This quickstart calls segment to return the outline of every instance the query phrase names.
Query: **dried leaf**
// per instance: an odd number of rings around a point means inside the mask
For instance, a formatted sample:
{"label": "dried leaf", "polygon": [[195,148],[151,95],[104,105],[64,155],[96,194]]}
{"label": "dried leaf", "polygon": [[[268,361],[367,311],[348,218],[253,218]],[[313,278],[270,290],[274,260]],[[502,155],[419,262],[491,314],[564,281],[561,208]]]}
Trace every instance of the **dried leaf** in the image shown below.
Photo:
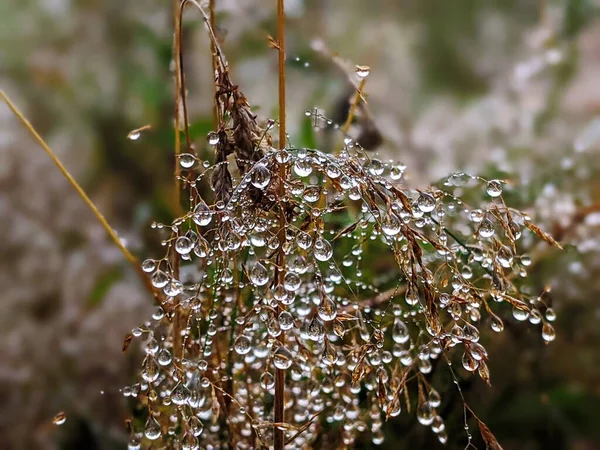
{"label": "dried leaf", "polygon": [[359,221],[356,222],[346,227],[336,234],[336,236],[331,240],[334,241],[343,236],[351,233],[355,230],[359,223]]}
{"label": "dried leaf", "polygon": [[123,352],[126,353],[128,349],[133,338],[133,334],[130,333],[125,336],[125,337],[122,349]]}
{"label": "dried leaf", "polygon": [[478,421],[480,432],[483,439],[485,443],[487,448],[491,450],[503,450],[502,446],[499,443],[496,438],[490,430],[481,420],[477,419]]}
{"label": "dried leaf", "polygon": [[563,249],[560,243],[557,242],[554,238],[534,224],[528,221],[524,221],[525,225],[534,233],[543,240],[549,244],[558,247],[559,249]]}

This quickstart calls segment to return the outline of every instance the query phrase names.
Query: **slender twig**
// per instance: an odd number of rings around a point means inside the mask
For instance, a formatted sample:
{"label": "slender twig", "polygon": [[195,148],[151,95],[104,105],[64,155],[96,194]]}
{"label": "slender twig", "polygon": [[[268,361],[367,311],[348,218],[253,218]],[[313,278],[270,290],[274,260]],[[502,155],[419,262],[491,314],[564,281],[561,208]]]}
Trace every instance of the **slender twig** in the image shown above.
{"label": "slender twig", "polygon": [[139,262],[135,257],[124,245],[113,229],[83,189],[71,175],[60,161],[57,156],[15,105],[6,95],[3,91],[0,91],[0,95],[13,113],[36,140],[45,151],[69,183],[77,192],[96,217],[111,239],[119,249],[140,277],[146,287],[154,294],[154,291],[148,278],[141,269]]}
{"label": "slender twig", "polygon": [[[174,135],[175,153],[175,168],[174,172],[175,194],[175,210],[181,212],[181,188],[180,184],[181,170],[179,162],[179,156],[181,152],[180,131],[180,115],[181,85],[181,13],[180,15],[181,5],[180,0],[173,0],[174,39],[173,54],[173,59],[175,63],[174,113],[175,131]],[[181,361],[183,354],[183,342],[181,330],[185,329],[187,325],[187,314],[182,306],[178,306],[175,310],[175,314],[172,326],[174,356],[176,360]],[[179,278],[179,258],[172,246],[168,249],[170,253],[169,258],[174,277]]]}
{"label": "slender twig", "polygon": [[[213,130],[217,130],[219,123],[218,104],[216,95],[218,90],[216,81],[215,77],[217,72],[217,51],[215,43],[212,39],[210,44],[211,50],[211,56],[212,72],[211,77],[213,81]],[[214,30],[215,28],[215,4],[216,0],[209,0],[209,24],[211,29]]]}
{"label": "slender twig", "polygon": [[[356,113],[359,103],[363,97],[363,91],[366,83],[367,77],[363,77],[361,80],[359,85],[353,97],[352,102],[350,106],[349,112],[345,122],[342,128],[342,132],[345,137],[348,133],[349,129],[353,119]],[[340,154],[339,150],[337,153]]]}
{"label": "slender twig", "polygon": [[181,82],[180,74],[181,68],[179,55],[181,48],[181,34],[180,30],[181,24],[180,17],[180,0],[173,0],[173,6],[174,33],[173,60],[175,65],[174,98],[174,125],[175,129],[174,136],[174,147],[175,158],[174,179],[175,194],[174,192],[176,210],[179,211],[181,207],[180,179],[181,169],[179,162],[179,156],[181,152],[180,131],[180,101],[181,93],[180,80]]}
{"label": "slender twig", "polygon": [[[277,0],[277,13],[278,63],[279,105],[279,145],[280,149],[284,149],[286,145],[286,121],[285,78],[285,23],[284,0]],[[274,423],[285,423],[284,405],[285,401],[285,371],[276,367],[275,375],[274,418]],[[280,203],[279,232],[278,266],[282,268],[285,264],[285,254],[284,250],[286,221],[282,203]],[[285,446],[285,439],[284,430],[279,427],[273,426],[274,438],[274,450],[283,450]],[[279,176],[281,181],[279,185],[279,198],[283,199],[285,192],[285,186],[283,181],[286,179],[286,168],[285,164],[280,164],[279,169]],[[283,284],[284,271],[278,268],[277,273],[278,283]],[[283,332],[277,337],[282,346],[285,342],[285,336]],[[279,304],[277,310],[278,315],[281,308]]]}

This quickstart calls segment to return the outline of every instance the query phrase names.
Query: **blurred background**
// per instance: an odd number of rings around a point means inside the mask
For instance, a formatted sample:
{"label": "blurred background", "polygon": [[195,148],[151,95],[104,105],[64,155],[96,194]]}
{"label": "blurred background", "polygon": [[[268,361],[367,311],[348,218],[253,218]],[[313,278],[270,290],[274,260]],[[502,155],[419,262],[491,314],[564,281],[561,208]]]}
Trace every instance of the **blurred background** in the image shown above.
{"label": "blurred background", "polygon": [[[347,76],[322,48],[351,62],[371,66],[366,89],[372,118],[384,140],[375,150],[383,158],[407,163],[407,184],[422,187],[456,171],[508,179],[507,202],[528,211],[536,222],[565,245],[565,251],[540,250],[530,271],[532,293],[551,286],[549,300],[558,314],[556,341],[546,347],[534,328],[509,322],[503,334],[482,338],[490,354],[491,389],[478,378],[464,379],[463,392],[469,403],[506,449],[600,449],[600,14],[597,0],[369,0],[288,0],[288,119],[291,141],[298,146],[330,145],[325,132],[316,131],[304,111],[318,106],[329,117],[339,117],[348,92]],[[119,391],[132,380],[142,360],[136,345],[125,355],[121,351],[124,336],[148,318],[153,305],[133,273],[91,213],[4,104],[0,118],[0,449],[126,449],[126,420],[136,402]],[[158,244],[149,223],[171,218],[173,146],[170,1],[66,0],[7,0],[0,2],[0,87],[23,111],[140,260],[152,256]],[[218,32],[233,75],[261,120],[276,116],[276,52],[268,48],[267,35],[275,35],[275,2],[216,0]],[[212,130],[210,45],[198,13],[190,8],[185,17],[185,66],[193,135],[199,152],[207,152],[205,135]],[[387,441],[379,448],[400,449],[438,448],[437,438],[405,412],[386,427]],[[466,447],[462,405],[457,397],[442,411],[449,433],[448,449]],[[149,124],[153,127],[134,141],[126,139],[130,130]],[[52,426],[52,417],[63,410],[68,419],[62,427]],[[472,429],[476,446],[484,446]]]}

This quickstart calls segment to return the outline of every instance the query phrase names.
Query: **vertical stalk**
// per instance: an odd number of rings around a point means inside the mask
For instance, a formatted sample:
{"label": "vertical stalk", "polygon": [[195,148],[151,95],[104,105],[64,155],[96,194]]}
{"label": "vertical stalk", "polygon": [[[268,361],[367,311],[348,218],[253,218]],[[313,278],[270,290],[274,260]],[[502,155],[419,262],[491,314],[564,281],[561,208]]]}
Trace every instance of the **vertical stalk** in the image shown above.
{"label": "vertical stalk", "polygon": [[[217,89],[217,83],[215,79],[215,75],[217,70],[217,52],[214,40],[210,40],[211,50],[211,55],[212,71],[211,78],[213,81],[213,130],[216,131],[219,125],[218,106],[216,97]],[[216,0],[209,0],[209,24],[211,29],[215,31],[215,4]]]}
{"label": "vertical stalk", "polygon": [[[175,138],[174,145],[175,160],[174,179],[174,187],[175,211],[181,212],[181,188],[180,184],[181,168],[179,162],[179,156],[181,152],[180,131],[180,111],[181,89],[181,16],[180,12],[181,6],[180,0],[173,0],[174,39],[173,52],[173,60],[175,65],[174,98],[174,134]],[[181,306],[176,306],[172,328],[173,338],[173,349],[175,359],[179,361],[183,358],[183,342],[181,330],[185,328],[187,320],[186,315]],[[175,278],[179,277],[179,259],[171,247],[170,262],[172,271]]]}
{"label": "vertical stalk", "polygon": [[[279,145],[280,149],[284,149],[287,141],[286,132],[285,87],[285,25],[284,0],[277,0],[278,64],[279,106]],[[285,255],[284,251],[286,218],[281,201],[285,193],[284,181],[286,177],[286,166],[280,163],[279,170],[280,181],[279,186],[279,197],[280,201],[279,208],[279,242],[278,257],[277,282],[282,284],[284,275],[283,268],[285,264]],[[284,406],[285,400],[285,370],[275,368],[274,423],[281,423],[285,422]],[[285,445],[285,437],[283,429],[274,425],[274,450],[283,450]],[[283,332],[277,337],[282,346],[285,344],[285,336]],[[277,314],[281,307],[277,306]]]}

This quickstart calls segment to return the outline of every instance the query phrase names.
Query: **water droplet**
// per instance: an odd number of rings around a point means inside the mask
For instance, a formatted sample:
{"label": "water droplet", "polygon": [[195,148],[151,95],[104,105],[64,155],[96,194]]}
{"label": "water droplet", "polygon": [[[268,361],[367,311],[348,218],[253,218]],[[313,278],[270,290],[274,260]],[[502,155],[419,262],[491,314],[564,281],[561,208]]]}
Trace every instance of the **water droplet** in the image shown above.
{"label": "water droplet", "polygon": [[213,146],[218,144],[219,142],[219,136],[217,132],[212,131],[208,133],[207,138],[208,143]]}
{"label": "water droplet", "polygon": [[307,159],[300,159],[302,160],[297,160],[294,165],[294,172],[300,177],[306,177],[310,175],[312,173],[313,169],[311,164],[309,160]]}
{"label": "water droplet", "polygon": [[330,321],[334,320],[337,316],[337,308],[335,304],[332,299],[327,296],[325,296],[322,300],[318,308],[318,316],[324,321]]}
{"label": "water droplet", "polygon": [[285,347],[281,346],[274,352],[273,358],[273,362],[276,368],[281,370],[285,370],[289,368],[292,364],[293,360],[292,354]]}
{"label": "water droplet", "polygon": [[546,343],[548,343],[555,340],[556,335],[553,326],[546,322],[544,322],[542,329],[542,337]]}
{"label": "water droplet", "polygon": [[241,335],[236,338],[236,339],[234,343],[234,348],[237,353],[241,355],[245,355],[249,353],[252,348],[250,339],[246,336],[245,335]]}
{"label": "water droplet", "polygon": [[434,196],[428,193],[422,192],[417,200],[417,205],[420,210],[425,213],[430,212],[434,210],[436,206],[436,200]]}
{"label": "water droplet", "polygon": [[279,314],[278,318],[279,324],[281,329],[285,331],[290,329],[293,328],[294,324],[293,316],[287,311],[283,311]]}
{"label": "water droplet", "polygon": [[556,319],[556,314],[553,308],[547,308],[546,312],[545,313],[546,319],[551,322],[554,322]]}
{"label": "water droplet", "polygon": [[65,413],[61,411],[54,416],[53,420],[53,424],[58,426],[63,425],[66,421],[66,415]]}
{"label": "water droplet", "polygon": [[407,325],[403,321],[398,318],[396,318],[393,325],[392,332],[392,339],[397,343],[402,344],[407,342],[410,338],[409,331]]}
{"label": "water droplet", "polygon": [[266,165],[262,164],[256,164],[252,170],[251,177],[251,181],[252,185],[261,190],[265,188],[269,185],[271,178],[271,174],[269,170]]}
{"label": "water droplet", "polygon": [[462,364],[466,371],[473,372],[478,368],[479,363],[470,353],[470,352],[465,351],[462,358]]}
{"label": "water droplet", "polygon": [[494,315],[492,316],[491,317],[491,326],[492,330],[496,332],[500,332],[503,331],[504,327],[503,321],[498,317]]}
{"label": "water droplet", "polygon": [[370,162],[368,168],[369,173],[372,175],[382,175],[385,169],[385,167],[381,160],[380,160],[376,158],[372,158]]}
{"label": "water droplet", "polygon": [[204,202],[200,200],[198,204],[196,205],[194,209],[192,218],[195,223],[200,226],[205,226],[209,224],[212,219],[213,213],[209,207]]}
{"label": "water droplet", "polygon": [[147,356],[142,366],[141,375],[143,379],[149,383],[154,382],[158,378],[159,374],[159,370],[155,360],[152,356]]}
{"label": "water droplet", "polygon": [[303,231],[300,231],[296,236],[296,241],[298,245],[301,249],[305,250],[309,249],[312,245],[313,240],[312,239],[311,235]]}
{"label": "water droplet", "polygon": [[255,286],[263,286],[268,283],[269,279],[269,275],[268,271],[265,266],[260,263],[261,262],[256,262],[250,272],[250,279]]}
{"label": "water droplet", "polygon": [[395,165],[391,167],[390,172],[390,178],[395,181],[396,181],[400,180],[404,173],[404,170],[399,165]]}
{"label": "water droplet", "polygon": [[524,321],[528,319],[529,315],[529,311],[514,307],[513,310],[513,316],[516,320],[520,321]]}
{"label": "water droplet", "polygon": [[314,246],[314,256],[317,260],[322,261],[327,261],[331,258],[333,254],[333,250],[331,245],[325,238],[320,237],[315,240]]}
{"label": "water droplet", "polygon": [[509,268],[512,266],[513,258],[513,252],[509,247],[502,245],[498,251],[495,258],[500,265],[505,268]]}
{"label": "water droplet", "polygon": [[178,253],[182,255],[186,255],[190,253],[193,249],[194,247],[194,243],[192,240],[185,236],[181,236],[179,237],[178,237],[175,243],[175,249]]}
{"label": "water droplet", "polygon": [[436,408],[440,406],[441,402],[441,397],[438,391],[434,389],[433,389],[429,392],[429,396],[428,401],[431,407]]}
{"label": "water droplet", "polygon": [[188,400],[190,396],[190,392],[188,388],[181,382],[180,382],[175,388],[171,394],[171,398],[173,403],[180,406],[185,404]]}
{"label": "water droplet", "polygon": [[381,226],[384,233],[388,236],[394,236],[398,234],[400,230],[400,221],[396,215],[390,212],[388,212],[385,217],[383,221]]}
{"label": "water droplet", "polygon": [[309,339],[318,342],[322,341],[325,335],[326,330],[322,322],[317,317],[313,317],[310,321],[306,329],[306,333]]}
{"label": "water droplet", "polygon": [[437,434],[441,432],[445,429],[445,425],[443,419],[438,415],[436,415],[433,420],[431,427],[433,432]]}
{"label": "water droplet", "polygon": [[197,417],[195,416],[191,416],[188,422],[188,424],[190,431],[195,435],[193,436],[198,436],[202,434],[202,432],[204,429],[204,425],[201,420]]}
{"label": "water droplet", "polygon": [[184,153],[179,156],[179,162],[182,168],[187,169],[193,167],[196,161],[196,159],[193,154],[188,153]]}
{"label": "water droplet", "polygon": [[137,130],[134,130],[128,134],[127,138],[133,141],[135,141],[139,139],[141,135],[141,132]]}
{"label": "water droplet", "polygon": [[301,282],[300,278],[296,273],[292,272],[287,272],[284,277],[283,284],[285,290],[292,292],[296,291],[300,286]]}
{"label": "water droplet", "polygon": [[150,440],[157,440],[161,435],[161,427],[155,417],[150,416],[147,421],[145,425],[144,433],[146,437]]}
{"label": "water droplet", "polygon": [[494,227],[494,225],[490,219],[486,218],[481,221],[481,222],[478,229],[478,233],[480,237],[485,238],[489,238],[493,236],[495,232]]}
{"label": "water droplet", "polygon": [[355,69],[355,72],[360,79],[365,78],[369,75],[370,71],[370,67],[369,66],[361,65],[357,65]]}
{"label": "water droplet", "polygon": [[417,412],[417,418],[419,422],[423,425],[428,426],[432,424],[434,417],[434,410],[428,402],[424,401],[419,405]]}
{"label": "water droplet", "polygon": [[156,288],[161,289],[165,287],[168,284],[169,280],[169,276],[163,271],[159,269],[152,275],[151,280],[152,285]]}
{"label": "water droplet", "polygon": [[166,349],[162,349],[159,353],[157,359],[158,363],[162,366],[166,366],[170,364],[172,360],[171,353]]}
{"label": "water droplet", "polygon": [[262,374],[260,380],[261,387],[264,389],[271,389],[274,387],[275,383],[275,379],[273,375],[269,372],[267,371]]}
{"label": "water droplet", "polygon": [[191,431],[188,431],[184,436],[181,442],[181,450],[197,450],[199,447],[198,439],[197,438]]}
{"label": "water droplet", "polygon": [[141,266],[143,271],[147,273],[151,273],[152,272],[156,269],[157,265],[156,261],[152,259],[145,259],[147,260],[143,261]]}
{"label": "water droplet", "polygon": [[502,193],[503,188],[502,183],[500,180],[492,180],[488,182],[486,187],[486,191],[489,196],[493,198],[499,197]]}
{"label": "water droplet", "polygon": [[305,201],[313,203],[318,201],[320,197],[321,192],[321,188],[319,186],[311,185],[313,186],[308,186],[304,189],[303,196],[303,197]]}

